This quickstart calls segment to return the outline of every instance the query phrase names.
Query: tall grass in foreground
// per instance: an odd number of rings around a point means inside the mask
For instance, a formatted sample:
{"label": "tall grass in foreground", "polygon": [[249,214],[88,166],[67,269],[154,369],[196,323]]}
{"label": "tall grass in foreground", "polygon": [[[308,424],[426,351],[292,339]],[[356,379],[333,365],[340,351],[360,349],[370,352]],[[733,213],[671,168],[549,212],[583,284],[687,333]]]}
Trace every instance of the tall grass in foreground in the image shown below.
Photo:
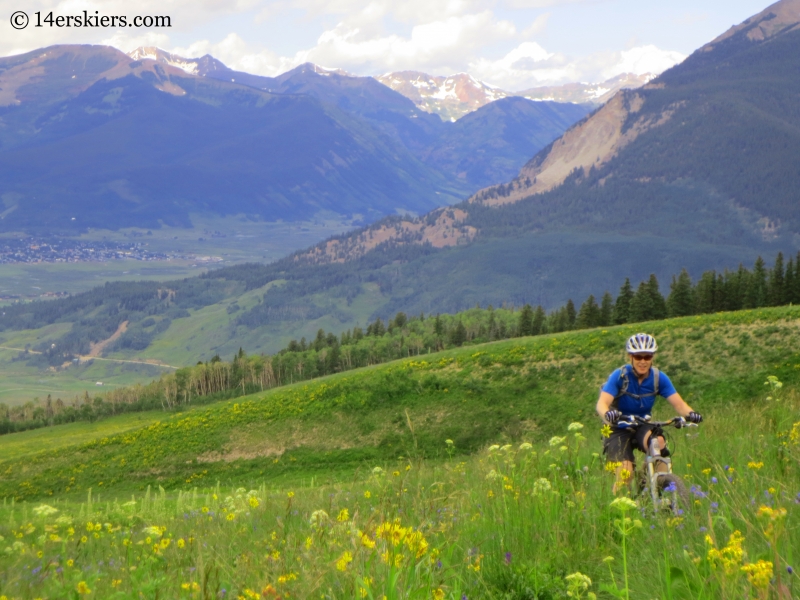
{"label": "tall grass in foreground", "polygon": [[276,490],[263,485],[252,489],[188,489],[175,493],[152,489],[142,496],[97,501],[90,493],[81,505],[54,500],[50,505],[6,503],[0,512],[0,598],[232,598],[507,599],[616,597],[621,598],[788,598],[800,595],[795,568],[800,552],[800,400],[795,394],[784,394],[775,378],[766,383],[769,397],[759,404],[716,409],[700,429],[682,430],[670,435],[676,470],[692,489],[693,508],[681,515],[653,514],[645,498],[615,500],[611,493],[612,476],[599,453],[599,433],[565,421],[563,433],[542,444],[494,445],[467,460],[426,461],[412,456],[392,464],[374,465],[348,484]]}

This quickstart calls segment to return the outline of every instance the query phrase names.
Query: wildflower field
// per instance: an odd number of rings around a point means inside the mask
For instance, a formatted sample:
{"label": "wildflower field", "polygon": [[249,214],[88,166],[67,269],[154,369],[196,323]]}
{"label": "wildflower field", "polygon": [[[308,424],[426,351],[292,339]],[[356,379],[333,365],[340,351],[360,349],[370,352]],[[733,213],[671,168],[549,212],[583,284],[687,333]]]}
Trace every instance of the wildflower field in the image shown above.
{"label": "wildflower field", "polygon": [[680,514],[654,514],[645,497],[613,498],[611,472],[600,454],[599,423],[592,413],[599,383],[624,359],[619,349],[632,328],[615,328],[487,344],[374,367],[174,415],[155,424],[53,450],[44,448],[5,460],[2,448],[14,446],[16,433],[0,438],[0,598],[435,598],[783,598],[800,597],[795,565],[800,555],[800,355],[792,351],[800,337],[800,309],[784,308],[678,319],[640,327],[659,336],[659,364],[705,421],[700,428],[670,432],[676,471],[690,487],[692,506]]}

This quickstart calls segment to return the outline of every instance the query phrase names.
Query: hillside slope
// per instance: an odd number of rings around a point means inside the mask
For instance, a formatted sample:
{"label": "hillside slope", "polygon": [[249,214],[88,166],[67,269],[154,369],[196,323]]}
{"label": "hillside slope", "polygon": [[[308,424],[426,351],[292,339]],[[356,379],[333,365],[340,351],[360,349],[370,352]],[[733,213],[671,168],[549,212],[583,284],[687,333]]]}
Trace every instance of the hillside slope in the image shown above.
{"label": "hillside slope", "polygon": [[[791,162],[800,150],[800,112],[794,99],[800,91],[796,73],[800,52],[800,1],[782,0],[705,46],[639,90],[623,92],[530,161],[511,183],[477,193],[471,200],[493,206],[525,200],[532,211],[549,213],[542,225],[579,224],[585,220],[580,214],[590,210],[593,228],[615,222],[619,216],[645,204],[649,211],[678,208],[669,197],[678,188],[695,197],[693,210],[681,209],[682,223],[677,235],[685,237],[691,221],[699,225],[693,232],[714,227],[725,241],[734,241],[740,234],[734,230],[737,223],[766,240],[789,239],[800,230],[797,196],[800,175]],[[703,213],[710,206],[717,207],[722,222],[708,219]]]}
{"label": "hillside slope", "polygon": [[[800,308],[790,307],[685,318],[647,324],[510,340],[412,358],[289,386],[173,416],[142,428],[67,448],[24,455],[16,449],[14,459],[0,458],[0,495],[24,499],[71,492],[81,494],[101,480],[105,490],[143,489],[155,482],[168,489],[188,481],[212,484],[217,480],[233,484],[255,477],[279,477],[300,469],[306,472],[374,462],[412,454],[434,456],[442,453],[444,439],[452,439],[460,452],[472,452],[491,442],[546,438],[562,431],[568,422],[596,423],[593,410],[598,388],[609,372],[624,361],[624,340],[634,331],[646,329],[659,339],[658,366],[668,373],[685,398],[699,411],[706,412],[760,397],[766,375],[775,375],[791,386],[800,381],[800,355],[794,350],[800,337]],[[0,448],[35,433],[31,432],[0,437]]]}

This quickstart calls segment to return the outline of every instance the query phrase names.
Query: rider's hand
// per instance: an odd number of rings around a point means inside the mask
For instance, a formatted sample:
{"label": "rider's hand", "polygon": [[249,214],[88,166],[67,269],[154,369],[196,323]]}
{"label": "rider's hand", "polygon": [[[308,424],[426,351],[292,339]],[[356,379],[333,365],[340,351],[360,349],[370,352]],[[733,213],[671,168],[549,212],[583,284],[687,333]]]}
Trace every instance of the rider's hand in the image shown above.
{"label": "rider's hand", "polygon": [[610,410],[605,413],[604,417],[606,421],[610,424],[614,424],[623,416],[621,412],[617,410]]}
{"label": "rider's hand", "polygon": [[687,417],[686,415],[686,420],[692,423],[698,424],[702,422],[703,418],[702,415],[696,412],[692,411],[692,413],[691,411]]}

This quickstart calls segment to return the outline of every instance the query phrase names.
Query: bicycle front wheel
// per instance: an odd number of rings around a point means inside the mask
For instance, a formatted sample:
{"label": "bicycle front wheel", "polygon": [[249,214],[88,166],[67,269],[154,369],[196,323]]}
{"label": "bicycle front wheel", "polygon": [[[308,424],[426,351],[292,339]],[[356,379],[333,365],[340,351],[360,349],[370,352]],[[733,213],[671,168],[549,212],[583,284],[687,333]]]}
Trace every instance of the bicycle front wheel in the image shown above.
{"label": "bicycle front wheel", "polygon": [[659,474],[657,479],[659,496],[663,499],[671,499],[673,513],[680,514],[680,512],[689,510],[691,506],[690,496],[685,484],[679,477],[671,473]]}

